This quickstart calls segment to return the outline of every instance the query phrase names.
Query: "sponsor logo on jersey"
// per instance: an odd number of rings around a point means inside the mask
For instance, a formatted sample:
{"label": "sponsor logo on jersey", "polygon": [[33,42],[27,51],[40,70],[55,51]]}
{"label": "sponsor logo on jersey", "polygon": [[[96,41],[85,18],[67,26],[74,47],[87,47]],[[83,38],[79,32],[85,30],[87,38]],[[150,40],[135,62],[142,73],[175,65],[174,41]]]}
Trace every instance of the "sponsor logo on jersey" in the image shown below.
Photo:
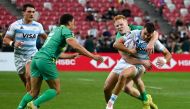
{"label": "sponsor logo on jersey", "polygon": [[110,68],[116,63],[111,57],[107,56],[103,56],[104,62],[101,63],[94,60],[91,60],[90,63],[91,64],[96,68],[106,68],[104,69]]}
{"label": "sponsor logo on jersey", "polygon": [[23,32],[23,38],[36,38],[36,34],[24,34]]}
{"label": "sponsor logo on jersey", "polygon": [[20,28],[20,29],[24,29],[22,25]]}

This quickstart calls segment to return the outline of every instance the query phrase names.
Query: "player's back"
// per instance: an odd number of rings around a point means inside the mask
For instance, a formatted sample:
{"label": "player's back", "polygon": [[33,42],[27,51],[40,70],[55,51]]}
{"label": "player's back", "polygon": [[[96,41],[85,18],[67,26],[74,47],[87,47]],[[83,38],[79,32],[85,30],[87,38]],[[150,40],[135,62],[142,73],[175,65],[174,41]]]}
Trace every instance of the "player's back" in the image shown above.
{"label": "player's back", "polygon": [[48,59],[56,59],[63,50],[63,48],[67,45],[66,40],[66,38],[73,37],[73,34],[71,30],[66,27],[62,25],[63,26],[57,27],[52,31],[49,33],[48,37],[45,42],[43,46],[42,47],[39,52],[36,53],[35,57],[40,57]]}

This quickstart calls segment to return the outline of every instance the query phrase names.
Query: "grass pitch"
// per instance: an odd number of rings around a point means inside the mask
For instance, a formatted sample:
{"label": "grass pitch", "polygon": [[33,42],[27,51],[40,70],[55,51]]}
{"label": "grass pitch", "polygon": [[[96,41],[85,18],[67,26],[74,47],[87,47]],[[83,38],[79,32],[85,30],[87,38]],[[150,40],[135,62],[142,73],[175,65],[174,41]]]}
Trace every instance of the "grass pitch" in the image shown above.
{"label": "grass pitch", "polygon": [[[105,104],[103,92],[103,88],[104,82],[108,74],[103,72],[99,73],[95,72],[90,73],[84,72],[64,72],[60,73],[61,83],[61,94],[54,99],[42,105],[41,105],[40,109],[105,109]],[[151,94],[156,104],[158,104],[159,109],[190,109],[190,73],[147,73],[143,78],[145,83],[147,92]],[[22,97],[25,93],[25,90],[23,86],[16,73],[4,72],[0,72],[0,109],[16,109],[17,106]],[[131,97],[131,96],[121,93],[118,98],[115,104],[115,109],[142,109],[142,105],[140,101]],[[41,92],[48,88],[44,81]]]}

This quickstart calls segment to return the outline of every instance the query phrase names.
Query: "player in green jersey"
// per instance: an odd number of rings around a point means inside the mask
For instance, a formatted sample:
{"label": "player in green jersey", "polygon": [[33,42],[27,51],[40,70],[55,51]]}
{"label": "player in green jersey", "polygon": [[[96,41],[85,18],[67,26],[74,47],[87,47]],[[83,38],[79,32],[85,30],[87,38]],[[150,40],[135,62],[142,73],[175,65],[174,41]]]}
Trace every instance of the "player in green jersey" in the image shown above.
{"label": "player in green jersey", "polygon": [[[25,94],[20,103],[17,109],[23,109],[27,106],[28,109],[35,109],[43,103],[47,102],[49,100],[53,99],[56,95],[60,93],[60,80],[58,77],[58,72],[56,68],[56,60],[59,56],[62,58],[69,58],[78,56],[74,54],[73,56],[65,55],[62,52],[63,48],[67,46],[67,44],[78,51],[80,54],[88,57],[93,59],[97,61],[103,61],[103,59],[101,56],[92,54],[79,44],[75,38],[72,32],[72,28],[73,30],[75,26],[74,23],[74,19],[72,15],[68,14],[65,14],[61,16],[60,21],[60,26],[56,28],[49,34],[47,39],[43,46],[42,47],[39,52],[38,51],[34,57],[33,57],[31,65],[31,90],[30,92]],[[49,87],[49,89],[42,93],[38,98],[34,100],[33,98],[37,97],[41,86],[42,80],[46,80],[47,83]]]}
{"label": "player in green jersey", "polygon": [[[125,17],[121,15],[119,15],[114,18],[114,25],[116,29],[118,32],[116,36],[116,40],[123,36],[124,35],[129,34],[129,33],[131,30],[132,29],[141,29],[144,27],[138,26],[137,27],[137,28],[133,25],[130,26],[129,27],[127,21]],[[107,78],[105,82],[104,88],[104,92],[106,103],[110,99],[112,91],[116,84],[118,80],[118,74],[113,70],[112,70]],[[124,93],[125,92],[134,97],[139,99],[142,94],[140,94],[139,90],[138,90],[134,87],[133,86],[133,81],[132,81],[128,83],[124,89]],[[146,52],[153,53],[154,45],[155,41],[157,41],[158,35],[158,33],[154,31],[153,36],[147,46],[150,49]],[[135,58],[132,58],[130,61],[134,62],[132,63],[140,64],[146,67],[146,68],[150,67],[150,61],[148,60],[139,60]],[[127,61],[128,60],[127,56],[129,55],[123,54],[120,50],[119,52],[123,59]],[[157,108],[153,102],[151,102],[151,107],[152,109],[156,109]],[[127,53],[133,54],[135,53],[131,50]],[[146,105],[142,105],[145,107],[145,106],[147,107]],[[131,26],[133,27],[130,29]],[[146,97],[148,96],[143,96]],[[142,100],[141,98],[140,100]]]}

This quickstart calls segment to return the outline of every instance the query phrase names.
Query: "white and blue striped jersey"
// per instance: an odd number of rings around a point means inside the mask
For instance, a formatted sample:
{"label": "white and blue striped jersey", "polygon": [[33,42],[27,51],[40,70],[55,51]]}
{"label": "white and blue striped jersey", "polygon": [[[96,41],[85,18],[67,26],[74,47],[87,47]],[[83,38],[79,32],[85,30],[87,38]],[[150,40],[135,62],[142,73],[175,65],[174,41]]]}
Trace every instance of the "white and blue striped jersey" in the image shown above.
{"label": "white and blue striped jersey", "polygon": [[[142,39],[141,35],[141,31],[143,30],[134,30],[130,32],[131,33],[122,37],[126,43],[126,41],[127,41],[129,37],[132,38],[134,39],[132,40],[134,40],[136,44],[137,52],[138,53],[134,54],[134,58],[135,56],[136,58],[145,60],[149,59],[149,57],[148,52],[144,49],[146,49],[148,43]],[[155,43],[154,47],[157,51],[162,52],[163,52],[163,51],[165,48],[163,44],[161,44],[161,43],[158,39]]]}
{"label": "white and blue striped jersey", "polygon": [[35,21],[31,21],[33,22],[30,24],[25,24],[23,19],[19,19],[21,20],[18,20],[11,24],[7,32],[6,31],[6,35],[8,35],[14,39],[16,43],[16,41],[22,41],[23,43],[23,45],[19,48],[15,48],[14,50],[15,54],[22,55],[27,55],[31,56],[35,54],[37,52],[36,43],[36,42],[38,35],[42,34],[46,33],[45,32],[41,24]]}

